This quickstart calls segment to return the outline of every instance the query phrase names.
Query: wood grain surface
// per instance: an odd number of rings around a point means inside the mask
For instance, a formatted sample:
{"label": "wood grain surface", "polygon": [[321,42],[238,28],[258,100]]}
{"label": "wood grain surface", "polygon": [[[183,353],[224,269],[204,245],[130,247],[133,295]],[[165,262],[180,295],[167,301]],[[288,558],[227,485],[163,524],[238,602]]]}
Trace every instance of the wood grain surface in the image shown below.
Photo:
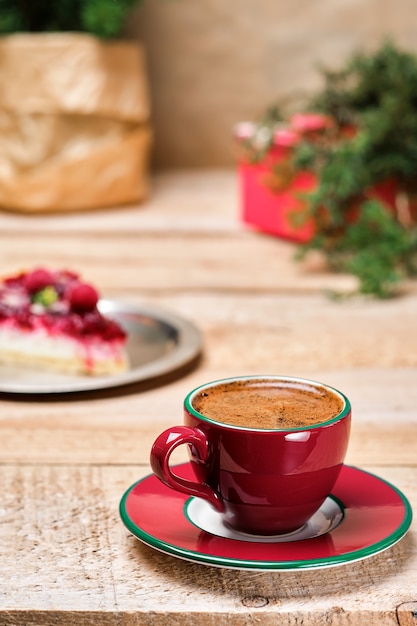
{"label": "wood grain surface", "polygon": [[358,299],[336,302],[325,296],[324,289],[344,289],[352,284],[350,277],[331,275],[317,261],[301,267],[293,261],[294,245],[248,230],[240,221],[235,176],[232,171],[180,172],[156,176],[152,197],[147,204],[80,215],[27,217],[4,213],[0,215],[0,273],[40,264],[71,267],[97,283],[105,296],[163,307],[191,320],[202,330],[204,341],[201,357],[187,367],[160,378],[122,388],[94,392],[47,396],[0,395],[0,467],[2,492],[0,502],[0,626],[145,626],[248,625],[414,626],[417,622],[417,534],[414,522],[408,535],[387,551],[366,560],[325,570],[296,572],[242,572],[190,563],[160,553],[132,538],[119,519],[118,504],[124,491],[137,479],[149,473],[149,449],[156,435],[165,427],[182,421],[182,401],[187,392],[200,383],[236,374],[274,373],[307,376],[333,385],[349,395],[353,408],[353,427],[347,462],[375,473],[396,485],[417,508],[417,335],[416,330],[417,284],[409,283],[400,298],[382,302]]}

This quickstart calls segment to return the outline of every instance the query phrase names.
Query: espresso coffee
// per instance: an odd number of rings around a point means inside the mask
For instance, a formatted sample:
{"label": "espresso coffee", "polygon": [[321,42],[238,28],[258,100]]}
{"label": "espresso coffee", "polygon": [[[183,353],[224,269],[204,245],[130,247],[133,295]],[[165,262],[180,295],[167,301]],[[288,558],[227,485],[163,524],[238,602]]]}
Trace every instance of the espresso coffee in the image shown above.
{"label": "espresso coffee", "polygon": [[243,381],[236,380],[232,382],[204,388],[197,393],[192,399],[192,405],[196,411],[211,420],[234,426],[259,429],[286,429],[310,426],[328,421],[340,414],[344,407],[344,401],[340,396],[330,390],[303,382],[288,379],[276,381],[257,379],[251,381],[247,379]]}

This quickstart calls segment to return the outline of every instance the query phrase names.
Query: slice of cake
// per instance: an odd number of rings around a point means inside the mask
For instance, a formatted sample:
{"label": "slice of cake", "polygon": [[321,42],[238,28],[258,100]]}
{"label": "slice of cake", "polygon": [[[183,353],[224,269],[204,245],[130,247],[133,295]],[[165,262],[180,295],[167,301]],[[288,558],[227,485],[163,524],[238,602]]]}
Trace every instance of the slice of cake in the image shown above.
{"label": "slice of cake", "polygon": [[13,364],[34,368],[43,368],[67,373],[89,375],[111,375],[125,371],[128,367],[128,360],[126,350],[126,333],[116,322],[103,316],[97,308],[99,297],[97,290],[89,284],[82,282],[77,274],[68,270],[52,271],[42,268],[27,272],[23,272],[6,278],[0,283],[0,363]]}

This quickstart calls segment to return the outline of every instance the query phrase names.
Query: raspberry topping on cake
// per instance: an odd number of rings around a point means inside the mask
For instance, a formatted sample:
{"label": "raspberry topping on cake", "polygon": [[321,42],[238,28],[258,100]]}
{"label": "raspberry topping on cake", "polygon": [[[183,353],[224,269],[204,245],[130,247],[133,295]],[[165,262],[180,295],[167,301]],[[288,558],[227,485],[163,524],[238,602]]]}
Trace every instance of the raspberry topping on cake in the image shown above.
{"label": "raspberry topping on cake", "polygon": [[[84,361],[83,367],[86,373],[94,373],[96,356],[119,362],[120,367],[126,369],[126,355],[120,355],[126,341],[126,333],[115,321],[103,316],[98,309],[99,293],[92,285],[82,281],[78,274],[67,270],[53,271],[40,267],[28,272],[23,272],[7,278],[0,285],[0,330],[3,334],[2,340],[8,342],[4,333],[14,334],[14,339],[19,339],[23,336],[35,335],[45,343],[61,339],[67,343],[72,342],[78,358]],[[0,349],[0,362],[3,356]]]}
{"label": "raspberry topping on cake", "polygon": [[70,304],[71,310],[82,312],[91,311],[95,309],[99,298],[97,291],[90,285],[86,283],[76,283],[68,289],[68,297]]}
{"label": "raspberry topping on cake", "polygon": [[54,278],[52,273],[42,268],[40,268],[28,273],[24,277],[24,284],[29,294],[35,294],[39,292],[48,286],[53,286],[54,282]]}

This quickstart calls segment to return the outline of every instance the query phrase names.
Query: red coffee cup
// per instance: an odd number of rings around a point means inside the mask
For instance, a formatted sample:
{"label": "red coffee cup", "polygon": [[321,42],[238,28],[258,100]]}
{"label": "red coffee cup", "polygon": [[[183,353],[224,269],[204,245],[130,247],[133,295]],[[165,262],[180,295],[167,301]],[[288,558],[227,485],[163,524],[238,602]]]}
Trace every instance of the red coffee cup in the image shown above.
{"label": "red coffee cup", "polygon": [[[225,524],[238,531],[254,534],[269,535],[290,533],[302,527],[319,508],[330,493],[343,465],[350,433],[351,409],[349,400],[339,391],[325,384],[300,378],[280,376],[247,376],[220,380],[202,385],[188,394],[184,403],[184,425],[167,428],[154,442],[150,456],[152,470],[164,484],[185,494],[206,499],[218,512]],[[189,481],[177,475],[170,463],[171,453],[183,443],[189,446],[190,460],[195,472],[196,481]]]}

